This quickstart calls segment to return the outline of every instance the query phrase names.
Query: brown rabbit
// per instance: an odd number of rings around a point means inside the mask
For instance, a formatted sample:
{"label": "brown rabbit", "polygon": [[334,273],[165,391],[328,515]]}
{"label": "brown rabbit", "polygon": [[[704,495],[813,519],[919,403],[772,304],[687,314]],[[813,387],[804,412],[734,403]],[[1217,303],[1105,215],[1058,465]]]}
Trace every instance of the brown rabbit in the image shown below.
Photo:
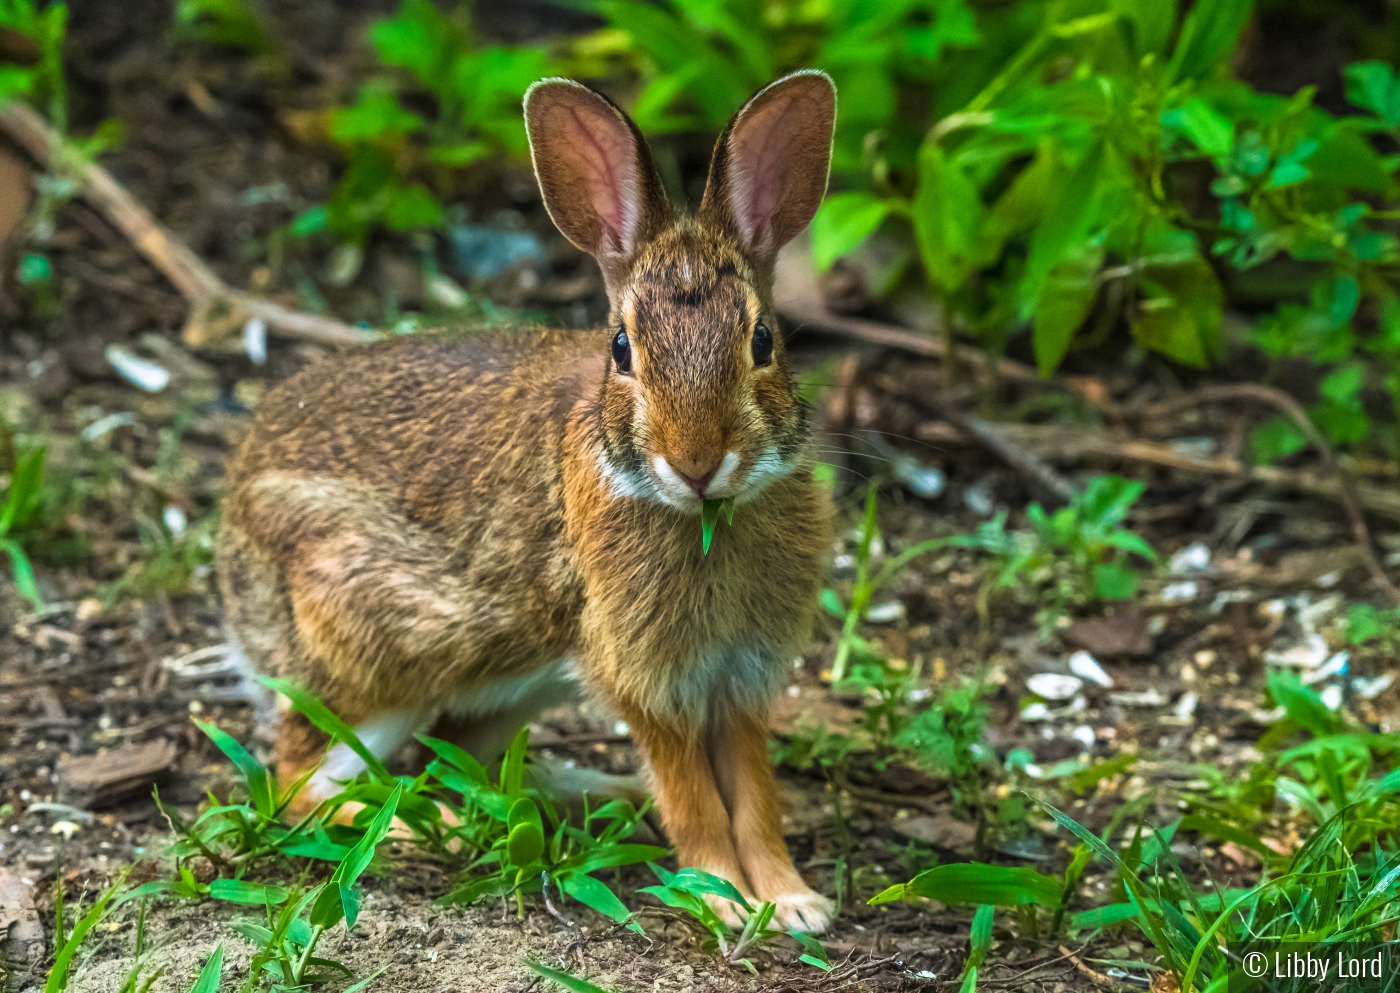
{"label": "brown rabbit", "polygon": [[[827,925],[832,904],[803,883],[786,849],[765,731],[769,702],[812,630],[824,556],[832,537],[830,501],[813,479],[807,415],[778,335],[770,293],[776,252],[808,224],[825,194],[836,94],[827,75],[809,71],[786,76],[755,95],[734,117],[717,143],[702,204],[692,217],[672,209],[636,125],[610,101],[572,80],[544,80],[524,100],[534,164],[549,214],[563,234],[600,263],[612,309],[603,331],[398,338],[304,370],[268,395],[230,471],[217,566],[232,632],[257,670],[298,680],[353,725],[376,754],[386,755],[430,724],[484,758],[500,754],[511,735],[538,710],[567,698],[577,682],[626,720],[647,765],[657,804],[681,862],[724,876],[748,896],[777,902],[780,924],[815,932]],[[278,776],[291,784],[320,760],[326,739],[289,712],[278,729]],[[364,767],[337,745],[302,792],[308,806]],[[728,497],[738,508],[703,555],[699,519],[703,499]]]}

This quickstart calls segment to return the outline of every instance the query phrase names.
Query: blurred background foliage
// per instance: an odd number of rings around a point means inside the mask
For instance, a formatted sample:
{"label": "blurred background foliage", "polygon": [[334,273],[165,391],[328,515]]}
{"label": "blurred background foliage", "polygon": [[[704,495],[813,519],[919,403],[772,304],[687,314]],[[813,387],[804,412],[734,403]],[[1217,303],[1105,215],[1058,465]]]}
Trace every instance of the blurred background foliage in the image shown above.
{"label": "blurred background foliage", "polygon": [[[528,84],[552,73],[584,79],[616,97],[659,144],[659,163],[669,187],[683,187],[675,150],[711,137],[752,91],[790,69],[818,66],[833,75],[841,97],[830,196],[810,230],[812,259],[819,270],[859,258],[871,303],[922,301],[922,324],[995,353],[1023,355],[1049,376],[1073,354],[1104,349],[1130,363],[1153,353],[1184,369],[1229,369],[1243,379],[1300,381],[1316,425],[1336,444],[1400,455],[1400,312],[1396,172],[1400,164],[1400,17],[1394,4],[1316,0],[557,0],[567,23],[595,25],[526,45],[487,41],[476,28],[473,4],[403,0],[396,12],[369,25],[370,69],[311,126],[343,152],[343,171],[331,197],[293,219],[287,236],[323,242],[341,279],[353,278],[375,233],[443,232],[464,171],[529,155],[518,107]],[[0,94],[30,91],[61,127],[63,5],[0,0],[0,23],[30,38],[44,55],[34,66],[0,71]],[[284,58],[256,0],[177,0],[172,29],[189,41],[239,46],[265,60],[275,81]],[[1256,428],[1250,444],[1255,462],[1269,462],[1305,446],[1297,426],[1279,419]]]}

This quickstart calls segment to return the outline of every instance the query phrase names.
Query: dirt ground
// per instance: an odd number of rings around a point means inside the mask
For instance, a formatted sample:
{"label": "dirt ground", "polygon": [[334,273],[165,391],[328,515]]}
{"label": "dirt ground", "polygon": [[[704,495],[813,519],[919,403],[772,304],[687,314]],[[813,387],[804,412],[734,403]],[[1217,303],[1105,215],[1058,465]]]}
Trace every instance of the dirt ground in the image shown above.
{"label": "dirt ground", "polygon": [[[192,816],[207,791],[226,797],[231,769],[188,719],[198,713],[265,751],[247,702],[228,678],[183,678],[181,659],[225,640],[207,566],[197,568],[187,594],[122,599],[103,611],[103,592],[141,553],[135,512],[160,513],[149,501],[165,428],[182,427],[177,470],[157,480],[161,499],[196,521],[215,509],[223,465],[264,389],[306,363],[333,360],[324,347],[274,339],[265,366],[238,352],[194,352],[182,346],[183,300],[93,211],[77,201],[62,209],[53,243],[59,297],[46,317],[22,311],[0,285],[0,409],[74,445],[82,427],[113,413],[131,413],[110,443],[124,458],[116,488],[130,499],[101,501],[74,527],[91,554],[72,566],[39,568],[50,606],[36,616],[7,582],[0,587],[0,869],[20,879],[49,929],[56,878],[71,901],[134,862],[133,882],[170,871],[167,828],[149,797],[150,775],[91,794],[73,771],[82,757],[164,749],[169,758],[155,776],[165,801]],[[1333,503],[1262,485],[1161,469],[1135,470],[1150,486],[1130,523],[1167,558],[1198,541],[1212,551],[1203,569],[1158,570],[1132,607],[1039,637],[1031,606],[1004,595],[979,614],[980,569],[970,551],[924,556],[882,597],[903,606],[867,634],[938,681],[985,670],[996,685],[988,740],[1000,756],[1023,747],[1041,768],[1075,756],[1138,755],[1135,768],[1080,797],[1019,779],[1098,831],[1123,802],[1150,793],[1148,820],[1176,817],[1181,793],[1200,786],[1199,762],[1231,775],[1258,758],[1265,655],[1332,643],[1343,602],[1367,599],[1366,571],[1350,547],[1346,519]],[[970,856],[971,829],[953,818],[949,785],[911,768],[856,763],[840,790],[817,774],[782,768],[790,846],[810,883],[831,894],[836,857],[848,851],[858,890],[829,933],[829,946],[852,966],[837,983],[796,962],[792,948],[761,958],[758,977],[719,963],[684,925],[652,911],[639,937],[573,905],[581,933],[535,906],[524,921],[498,903],[463,909],[436,905],[451,881],[442,867],[414,848],[394,847],[366,881],[365,914],[350,934],[338,928],[321,948],[362,977],[383,968],[371,990],[458,993],[536,988],[524,957],[556,962],[615,990],[954,989],[966,954],[969,915],[959,908],[864,905],[865,898],[931,863]],[[333,177],[331,152],[299,136],[297,110],[267,97],[269,84],[247,60],[170,41],[166,2],[79,0],[71,4],[75,128],[119,117],[128,137],[103,164],[227,280],[305,306],[305,278],[326,260],[294,247],[278,268],[266,264],[268,238],[306,205],[326,200]],[[942,495],[926,500],[895,484],[881,492],[885,547],[974,530],[995,508],[1019,509],[1042,493],[947,423],[926,399],[934,388],[964,407],[1020,408],[1039,423],[1101,423],[1112,409],[1140,408],[1182,386],[1164,365],[1126,368],[1115,355],[1078,357],[1079,393],[955,384],[932,362],[787,328],[800,366],[835,377],[818,410],[830,459],[839,465],[846,533],[834,580],[849,583],[850,538],[867,478],[885,465],[873,437],[947,474]],[[594,269],[550,228],[527,171],[473,174],[459,193],[474,217],[495,216],[540,236],[550,268],[540,281],[507,276],[472,291],[538,319],[584,326],[607,310]],[[395,6],[382,0],[271,5],[291,47],[296,93],[310,111],[360,72],[366,20]],[[226,926],[241,908],[163,900],[148,910],[157,991],[185,991],[216,943],[225,944],[225,970],[241,976],[252,949]],[[1092,959],[1140,959],[1151,951],[1117,932],[1087,950],[1040,946],[999,922],[996,948],[982,985],[1036,992],[1090,989],[1103,977]],[[835,623],[815,639],[774,710],[774,734],[858,723],[861,701],[833,695],[823,677],[835,652]],[[417,245],[376,243],[360,277],[344,288],[321,286],[330,309],[348,319],[376,318],[388,293],[405,306],[431,307],[409,261]],[[536,748],[616,773],[634,769],[635,756],[608,716],[583,706],[544,714],[532,729]],[[117,910],[79,958],[70,990],[116,992],[130,966],[137,907]],[[1113,684],[1085,686],[1085,702],[1031,722],[1020,717],[1029,675],[1066,672],[1071,652],[1089,647]],[[1237,452],[1245,429],[1231,411],[1194,408],[1136,430],[1164,444]],[[1066,835],[1033,810],[1019,835],[1001,838],[995,859],[1059,872],[1068,858]],[[1249,881],[1258,863],[1234,846],[1177,847],[1191,874],[1223,888]],[[102,354],[115,343],[163,360],[178,374],[171,390],[147,395],[116,378]],[[1400,729],[1400,697],[1394,687],[1348,706],[1379,731]],[[512,19],[483,4],[483,31],[561,28],[528,4]],[[1352,653],[1349,676],[1382,677],[1393,665],[1378,653]],[[1122,465],[1066,455],[1056,465],[1076,480]],[[646,872],[624,874],[623,901],[645,907]],[[17,967],[18,988],[41,985],[44,961]],[[1400,555],[1400,526],[1390,521],[1376,537],[1383,548]],[[1084,893],[1108,901],[1106,882],[1090,874]],[[677,147],[688,176],[705,151]]]}

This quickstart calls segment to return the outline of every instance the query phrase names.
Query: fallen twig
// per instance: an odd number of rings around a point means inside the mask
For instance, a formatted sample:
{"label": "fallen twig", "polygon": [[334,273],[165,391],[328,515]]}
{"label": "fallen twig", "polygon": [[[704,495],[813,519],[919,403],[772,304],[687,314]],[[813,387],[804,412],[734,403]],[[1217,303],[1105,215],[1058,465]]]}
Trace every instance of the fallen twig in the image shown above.
{"label": "fallen twig", "polygon": [[1365,555],[1365,561],[1373,579],[1393,603],[1400,602],[1400,594],[1388,578],[1374,550],[1359,497],[1355,478],[1338,460],[1331,446],[1313,424],[1299,403],[1286,393],[1276,388],[1260,384],[1231,384],[1203,387],[1183,396],[1150,407],[1145,416],[1151,419],[1167,416],[1179,409],[1214,402],[1247,400],[1268,404],[1285,413],[1298,427],[1320,455],[1327,476],[1336,480],[1339,500],[1348,516],[1355,542]]}
{"label": "fallen twig", "polygon": [[225,284],[202,259],[165,227],[102,167],[72,152],[59,134],[49,127],[36,112],[15,101],[0,110],[0,132],[20,146],[42,167],[62,166],[71,169],[79,185],[79,193],[134,245],[149,262],[170,281],[192,307],[183,336],[193,346],[205,346],[257,319],[270,330],[288,336],[336,344],[364,343],[381,337],[376,331],[352,326],[331,318],[304,313]]}

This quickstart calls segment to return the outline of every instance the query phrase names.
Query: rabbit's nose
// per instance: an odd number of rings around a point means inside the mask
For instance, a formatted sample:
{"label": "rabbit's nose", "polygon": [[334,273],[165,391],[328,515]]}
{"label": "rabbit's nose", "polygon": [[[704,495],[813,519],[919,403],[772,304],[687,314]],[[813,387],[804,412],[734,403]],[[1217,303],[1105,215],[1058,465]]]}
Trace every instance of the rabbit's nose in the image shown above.
{"label": "rabbit's nose", "polygon": [[692,476],[686,473],[682,472],[677,473],[683,481],[693,489],[697,494],[703,498],[710,483],[716,474],[716,469],[712,469],[699,476]]}

